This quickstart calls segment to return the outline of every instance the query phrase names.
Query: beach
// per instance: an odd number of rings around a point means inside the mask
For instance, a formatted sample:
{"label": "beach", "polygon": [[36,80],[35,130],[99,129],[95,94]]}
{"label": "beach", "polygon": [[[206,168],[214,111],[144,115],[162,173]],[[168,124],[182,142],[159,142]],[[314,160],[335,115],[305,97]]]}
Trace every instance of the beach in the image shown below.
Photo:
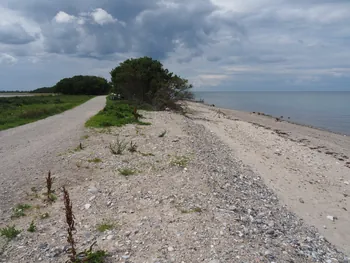
{"label": "beach", "polygon": [[[36,174],[36,180],[31,180],[33,170],[22,171],[21,180],[28,183],[16,191],[16,201],[29,204],[37,208],[28,211],[26,216],[11,220],[11,207],[9,202],[2,212],[1,225],[14,224],[20,229],[26,229],[33,219],[38,228],[36,233],[21,232],[21,236],[8,243],[0,239],[0,248],[3,262],[65,262],[67,258],[66,227],[60,187],[64,185],[69,191],[76,220],[75,239],[80,252],[96,242],[95,249],[102,249],[108,252],[107,262],[207,262],[211,263],[228,262],[347,262],[350,252],[349,206],[350,186],[350,140],[347,136],[280,121],[270,117],[246,112],[222,109],[198,103],[184,102],[184,114],[169,112],[140,112],[151,125],[144,126],[132,124],[101,129],[78,129],[70,142],[71,148],[48,152],[44,159],[33,168],[52,172],[57,201],[51,204],[43,202],[46,174]],[[121,143],[126,145],[121,154],[114,154]],[[104,231],[99,231],[101,224],[111,226]],[[42,215],[47,213],[49,217],[43,220]],[[51,165],[43,161],[49,157]],[[3,172],[12,172],[3,167]]]}

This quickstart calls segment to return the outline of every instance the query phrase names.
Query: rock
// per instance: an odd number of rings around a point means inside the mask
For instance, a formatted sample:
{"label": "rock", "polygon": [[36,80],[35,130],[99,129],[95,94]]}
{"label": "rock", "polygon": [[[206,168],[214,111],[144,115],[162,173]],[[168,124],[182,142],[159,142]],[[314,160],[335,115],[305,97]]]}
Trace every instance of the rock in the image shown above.
{"label": "rock", "polygon": [[114,240],[115,239],[114,235],[108,235],[107,238],[107,240]]}
{"label": "rock", "polygon": [[344,184],[349,185],[349,181],[344,181]]}
{"label": "rock", "polygon": [[95,195],[91,197],[90,196],[89,201],[93,201],[96,197]]}
{"label": "rock", "polygon": [[85,204],[84,207],[87,211],[91,206],[91,204]]}
{"label": "rock", "polygon": [[328,219],[334,222],[334,221],[338,219],[338,218],[334,216],[328,215],[327,218]]}
{"label": "rock", "polygon": [[88,190],[88,192],[95,194],[97,194],[99,190],[94,186],[91,186]]}
{"label": "rock", "polygon": [[301,203],[305,203],[303,199],[301,198],[299,198],[299,202]]}
{"label": "rock", "polygon": [[220,261],[216,259],[209,261],[209,263],[220,263]]}
{"label": "rock", "polygon": [[169,248],[168,246],[168,251],[171,252],[175,251],[174,250],[174,248],[170,246]]}
{"label": "rock", "polygon": [[125,259],[129,259],[131,257],[128,255],[123,255],[122,258]]}

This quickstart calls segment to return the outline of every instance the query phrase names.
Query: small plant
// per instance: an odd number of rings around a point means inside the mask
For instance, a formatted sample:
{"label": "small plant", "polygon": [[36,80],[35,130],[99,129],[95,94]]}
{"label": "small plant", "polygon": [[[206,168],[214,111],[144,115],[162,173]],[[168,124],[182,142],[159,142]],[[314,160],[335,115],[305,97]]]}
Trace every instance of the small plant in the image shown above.
{"label": "small plant", "polygon": [[49,213],[47,212],[40,215],[41,220],[42,219],[46,219],[49,218]]}
{"label": "small plant", "polygon": [[29,228],[27,230],[28,232],[32,232],[32,233],[36,231],[36,224],[35,226],[34,222],[33,220],[30,224]]}
{"label": "small plant", "polygon": [[119,171],[121,175],[128,176],[136,174],[136,171],[131,169],[125,168],[124,169],[120,169],[117,171]]}
{"label": "small plant", "polygon": [[143,153],[139,151],[139,153],[143,156],[156,156],[152,153]]}
{"label": "small plant", "polygon": [[163,137],[167,134],[167,132],[165,129],[158,137],[162,138]]}
{"label": "small plant", "polygon": [[143,117],[142,115],[137,112],[137,109],[138,108],[134,107],[133,113],[132,113],[136,121],[140,120],[139,119]]}
{"label": "small plant", "polygon": [[17,230],[15,227],[15,225],[11,226],[8,226],[4,228],[0,228],[0,232],[1,236],[4,236],[9,239],[12,239],[18,236],[21,232],[21,230]]}
{"label": "small plant", "polygon": [[171,165],[175,166],[186,167],[190,160],[189,157],[183,156],[175,156],[175,158],[171,161]]}
{"label": "small plant", "polygon": [[53,194],[52,188],[53,180],[53,178],[51,176],[51,170],[50,172],[49,170],[48,175],[46,179],[47,193],[46,192],[49,203],[50,202],[55,201],[51,198]]}
{"label": "small plant", "polygon": [[99,163],[103,161],[99,158],[96,158],[88,160],[89,163]]}
{"label": "small plant", "polygon": [[199,207],[195,207],[195,208],[188,210],[184,209],[180,209],[181,213],[185,214],[190,213],[195,213],[193,212],[197,213],[201,213],[202,211],[203,210]]}
{"label": "small plant", "polygon": [[14,208],[13,209],[13,216],[12,214],[11,218],[17,218],[21,217],[26,216],[25,211],[31,208],[31,205],[25,204],[19,204]]}
{"label": "small plant", "polygon": [[75,226],[75,217],[73,213],[72,207],[72,203],[70,199],[68,191],[63,187],[64,202],[66,222],[68,226],[67,229],[67,241],[70,247],[70,262],[75,263],[103,263],[104,259],[107,255],[105,251],[100,250],[93,252],[92,249],[96,242],[93,243],[88,250],[86,250],[80,253],[77,253],[76,248],[75,242],[73,234],[76,231]]}
{"label": "small plant", "polygon": [[89,137],[89,135],[85,135],[80,138],[84,139],[88,139]]}
{"label": "small plant", "polygon": [[63,186],[64,204],[65,208],[66,222],[68,226],[67,231],[68,235],[67,240],[70,246],[70,251],[71,255],[70,258],[71,262],[76,262],[77,258],[77,256],[73,234],[74,231],[76,230],[75,227],[74,215],[72,209],[72,203],[70,200],[69,194],[67,190]]}
{"label": "small plant", "polygon": [[104,232],[108,230],[110,230],[114,228],[114,225],[112,224],[106,223],[102,223],[104,224],[101,224],[97,226],[97,230],[100,232]]}
{"label": "small plant", "polygon": [[136,143],[133,143],[131,140],[130,144],[130,148],[129,146],[128,151],[131,151],[129,152],[133,153],[137,151],[137,147],[138,147]]}
{"label": "small plant", "polygon": [[114,145],[110,144],[110,148],[112,153],[116,155],[122,155],[122,154],[126,148],[127,147],[127,143],[123,140],[121,140],[120,141],[119,136],[117,136],[117,140],[115,144]]}

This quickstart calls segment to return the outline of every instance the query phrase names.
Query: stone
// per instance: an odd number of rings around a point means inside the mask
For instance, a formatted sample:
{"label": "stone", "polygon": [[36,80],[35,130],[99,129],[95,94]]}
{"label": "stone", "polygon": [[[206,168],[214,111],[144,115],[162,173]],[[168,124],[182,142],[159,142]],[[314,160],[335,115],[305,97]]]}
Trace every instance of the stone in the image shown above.
{"label": "stone", "polygon": [[99,190],[94,186],[91,186],[88,190],[88,192],[95,194],[98,193]]}
{"label": "stone", "polygon": [[115,239],[114,235],[108,235],[107,238],[107,240],[114,240]]}
{"label": "stone", "polygon": [[91,204],[85,204],[84,207],[87,211],[91,206]]}
{"label": "stone", "polygon": [[169,248],[168,246],[168,251],[171,252],[175,251],[174,250],[174,248],[170,246]]}
{"label": "stone", "polygon": [[96,197],[95,195],[91,197],[90,196],[89,201],[93,201]]}

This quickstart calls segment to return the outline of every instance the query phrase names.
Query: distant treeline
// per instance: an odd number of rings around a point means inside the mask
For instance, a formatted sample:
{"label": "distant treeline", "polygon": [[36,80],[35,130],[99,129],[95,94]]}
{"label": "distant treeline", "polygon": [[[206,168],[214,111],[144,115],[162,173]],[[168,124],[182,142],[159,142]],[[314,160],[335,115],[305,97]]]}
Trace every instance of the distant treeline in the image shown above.
{"label": "distant treeline", "polygon": [[0,93],[28,93],[28,91],[18,91],[20,90],[12,91],[1,91],[0,89]]}
{"label": "distant treeline", "polygon": [[92,76],[84,76],[80,75],[69,78],[65,78],[59,81],[55,86],[51,87],[44,87],[33,90],[31,93],[57,93],[71,95],[103,95],[108,94],[111,88],[106,79],[100,77]]}

